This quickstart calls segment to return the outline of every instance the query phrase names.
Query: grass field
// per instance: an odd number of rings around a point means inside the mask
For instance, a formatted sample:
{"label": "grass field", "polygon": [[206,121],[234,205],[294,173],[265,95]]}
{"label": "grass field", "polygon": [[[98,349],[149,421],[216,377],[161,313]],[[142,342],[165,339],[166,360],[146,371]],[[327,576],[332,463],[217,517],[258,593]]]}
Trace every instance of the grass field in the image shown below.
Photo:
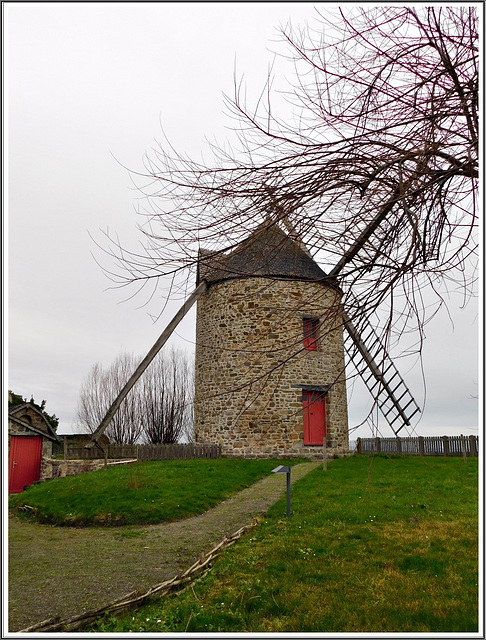
{"label": "grass field", "polygon": [[326,471],[319,467],[292,487],[292,517],[286,519],[284,498],[272,508],[260,525],[226,552],[210,573],[182,594],[154,602],[122,617],[103,619],[90,631],[122,633],[131,632],[376,632],[473,632],[478,630],[478,528],[478,459],[431,458],[355,456],[330,462]]}
{"label": "grass field", "polygon": [[73,526],[146,524],[173,521],[204,512],[236,492],[252,484],[269,473],[278,464],[297,464],[300,460],[289,461],[234,459],[169,460],[122,465],[106,469],[53,480],[29,487],[26,491],[9,497],[9,507],[19,515],[44,523]]}

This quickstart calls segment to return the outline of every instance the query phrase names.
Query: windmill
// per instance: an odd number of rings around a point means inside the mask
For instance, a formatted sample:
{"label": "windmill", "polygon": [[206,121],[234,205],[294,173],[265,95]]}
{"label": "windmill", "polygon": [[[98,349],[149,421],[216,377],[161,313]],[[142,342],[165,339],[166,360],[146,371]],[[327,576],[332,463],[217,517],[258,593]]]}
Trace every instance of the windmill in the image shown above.
{"label": "windmill", "polygon": [[[342,323],[346,336],[343,346],[371,394],[378,407],[395,435],[411,425],[411,420],[420,410],[411,393],[391,359],[384,342],[376,332],[364,313],[353,313],[353,318],[345,308]],[[124,399],[171,335],[180,322],[192,307],[210,287],[211,279],[207,278],[203,269],[199,268],[197,286],[178,311],[122,389],[108,410],[106,415],[92,436],[90,446],[94,445],[105,430]],[[317,278],[322,274],[322,279],[329,282],[336,281],[343,268],[352,260],[365,245],[387,214],[392,205],[387,205],[380,210],[354,243],[343,255],[336,266],[327,275],[312,260],[309,253],[289,224],[285,215],[279,215],[280,220],[294,238],[294,251],[312,272],[312,277]],[[233,275],[226,273],[220,274],[219,282],[228,278],[255,276],[251,271],[246,273],[240,262],[233,260]],[[262,226],[267,230],[274,228],[283,233],[274,220],[268,218]],[[200,268],[209,254],[203,252],[200,256]],[[261,247],[253,247],[257,261]],[[228,268],[223,256],[221,264],[223,269]],[[360,308],[355,299],[353,308]],[[312,264],[318,269],[313,271]],[[304,388],[306,385],[295,385]]]}

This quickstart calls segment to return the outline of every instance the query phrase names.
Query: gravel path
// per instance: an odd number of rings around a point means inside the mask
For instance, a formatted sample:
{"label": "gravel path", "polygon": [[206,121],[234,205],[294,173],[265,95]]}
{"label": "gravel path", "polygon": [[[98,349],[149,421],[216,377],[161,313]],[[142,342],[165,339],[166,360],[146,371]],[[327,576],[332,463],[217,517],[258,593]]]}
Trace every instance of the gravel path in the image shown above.
{"label": "gravel path", "polygon": [[[225,536],[250,523],[253,517],[264,513],[285,491],[285,474],[272,474],[201,515],[167,524],[110,528],[95,528],[77,529],[28,523],[9,517],[9,631],[15,632],[53,616],[68,617],[102,606],[134,590],[144,590],[174,576],[187,568],[203,553],[208,551]],[[291,478],[292,484],[317,466],[318,462],[306,462],[292,467]]]}

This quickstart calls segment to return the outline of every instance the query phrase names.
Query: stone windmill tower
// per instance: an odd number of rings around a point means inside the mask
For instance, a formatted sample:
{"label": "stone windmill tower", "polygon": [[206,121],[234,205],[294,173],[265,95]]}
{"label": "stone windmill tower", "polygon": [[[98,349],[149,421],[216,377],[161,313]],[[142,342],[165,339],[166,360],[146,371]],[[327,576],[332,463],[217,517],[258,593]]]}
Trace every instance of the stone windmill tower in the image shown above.
{"label": "stone windmill tower", "polygon": [[333,454],[348,451],[348,434],[341,292],[333,279],[328,277],[299,242],[267,220],[231,253],[201,254],[198,278],[206,282],[207,288],[197,301],[195,381],[196,385],[194,430],[197,441],[221,444],[223,455],[250,456],[312,456],[321,452],[324,437]]}
{"label": "stone windmill tower", "polygon": [[383,341],[351,292],[346,293],[352,304],[352,318],[343,307],[337,277],[369,240],[387,213],[387,207],[379,211],[328,274],[319,267],[282,216],[282,221],[290,230],[285,233],[269,218],[231,252],[200,252],[198,263],[197,286],[182,305],[116,397],[92,437],[89,447],[96,444],[124,399],[193,305],[198,301],[196,365],[195,434],[198,441],[221,443],[224,454],[243,456],[313,456],[325,440],[331,453],[346,452],[348,445],[344,352],[353,364],[395,436],[408,427],[420,409],[392,360]]}

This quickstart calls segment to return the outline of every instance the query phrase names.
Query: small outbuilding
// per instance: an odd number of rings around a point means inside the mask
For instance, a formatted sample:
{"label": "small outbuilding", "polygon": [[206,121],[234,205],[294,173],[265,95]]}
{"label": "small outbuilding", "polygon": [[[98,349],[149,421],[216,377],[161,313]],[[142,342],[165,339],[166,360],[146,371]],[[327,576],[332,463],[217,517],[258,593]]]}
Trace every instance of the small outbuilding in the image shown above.
{"label": "small outbuilding", "polygon": [[9,493],[20,493],[25,487],[43,479],[42,461],[52,458],[52,444],[61,441],[42,412],[30,403],[24,403],[9,407],[8,420],[9,469]]}
{"label": "small outbuilding", "polygon": [[[67,434],[60,434],[58,438],[58,442],[53,445],[53,454],[65,454],[65,446],[78,447],[84,447],[91,441],[92,435],[89,433],[71,433]],[[98,440],[98,444],[103,448],[111,444],[109,439],[104,433]]]}

